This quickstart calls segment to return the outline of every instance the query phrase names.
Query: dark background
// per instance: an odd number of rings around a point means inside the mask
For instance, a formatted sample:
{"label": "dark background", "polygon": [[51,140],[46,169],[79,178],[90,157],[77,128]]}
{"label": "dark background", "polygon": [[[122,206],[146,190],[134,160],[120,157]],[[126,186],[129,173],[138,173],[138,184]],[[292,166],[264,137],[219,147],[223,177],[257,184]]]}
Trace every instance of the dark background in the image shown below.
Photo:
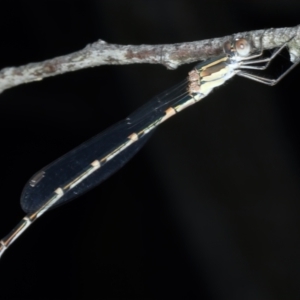
{"label": "dark background", "polygon": [[[3,256],[0,262],[0,279],[1,299],[283,299],[300,299],[300,239],[299,234],[300,222],[299,99],[300,66],[277,86],[272,88],[243,78],[236,78],[214,92],[199,104],[186,110],[161,126],[146,145],[124,168],[98,187],[69,204],[48,213],[35,223]],[[98,39],[121,44],[153,44],[183,42],[223,36],[238,32],[275,27],[287,27],[299,24],[299,1],[168,1],[23,1],[1,4],[1,30],[0,67],[16,66],[47,59],[78,50]],[[47,164],[109,126],[125,117],[154,96],[185,78],[192,65],[186,65],[173,72],[157,65],[131,65],[125,66],[104,66],[80,71],[13,88],[1,94],[0,113],[1,143],[1,160],[0,235],[5,236],[24,215],[20,207],[19,198],[23,187],[30,176]],[[272,73],[274,77],[281,72],[281,61]]]}

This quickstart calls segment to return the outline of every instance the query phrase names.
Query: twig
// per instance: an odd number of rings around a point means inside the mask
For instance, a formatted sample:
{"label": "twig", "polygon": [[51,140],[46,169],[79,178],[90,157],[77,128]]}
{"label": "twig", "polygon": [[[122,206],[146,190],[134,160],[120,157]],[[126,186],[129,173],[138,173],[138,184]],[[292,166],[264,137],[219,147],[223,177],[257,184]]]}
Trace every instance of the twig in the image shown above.
{"label": "twig", "polygon": [[100,40],[92,44],[88,45],[83,49],[73,53],[36,63],[32,63],[18,67],[11,67],[5,68],[0,71],[0,93],[7,89],[21,84],[44,79],[44,78],[82,69],[89,67],[93,67],[103,65],[144,63],[159,64],[165,65],[169,69],[175,69],[180,65],[206,59],[217,55],[222,52],[224,42],[236,38],[250,35],[254,44],[258,48],[260,39],[263,34],[262,43],[264,49],[272,49],[280,46],[286,41],[294,36],[294,38],[289,44],[290,57],[292,62],[300,58],[300,25],[295,27],[260,30],[239,33],[224,37],[192,42],[162,45],[124,45],[110,44]]}

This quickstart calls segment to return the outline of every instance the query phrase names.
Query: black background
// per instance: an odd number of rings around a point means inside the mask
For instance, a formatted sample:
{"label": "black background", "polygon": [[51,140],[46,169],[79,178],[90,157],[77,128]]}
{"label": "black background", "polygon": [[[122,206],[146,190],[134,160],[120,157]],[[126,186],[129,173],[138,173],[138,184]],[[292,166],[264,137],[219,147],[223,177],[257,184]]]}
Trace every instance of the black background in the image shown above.
{"label": "black background", "polygon": [[[142,150],[121,170],[101,185],[73,202],[48,213],[35,223],[3,256],[0,262],[0,299],[270,299],[300,299],[300,241],[299,234],[300,220],[299,117],[298,119],[300,66],[277,86],[272,88],[243,78],[236,78],[214,92],[199,104],[186,110],[161,126]],[[299,25],[299,1],[165,1],[23,1],[1,4],[1,30],[0,67],[16,66],[46,59],[76,51],[98,39],[121,44],[153,44],[183,42],[223,36],[238,32],[275,27],[286,27]],[[103,66],[62,75],[10,89],[1,94],[0,111],[1,145],[1,158],[0,235],[5,236],[23,216],[18,200],[23,187],[30,176],[47,164],[109,126],[125,117],[154,96],[185,78],[191,64],[171,72],[158,65],[130,65],[126,66]],[[272,77],[281,72],[281,61],[272,73]]]}

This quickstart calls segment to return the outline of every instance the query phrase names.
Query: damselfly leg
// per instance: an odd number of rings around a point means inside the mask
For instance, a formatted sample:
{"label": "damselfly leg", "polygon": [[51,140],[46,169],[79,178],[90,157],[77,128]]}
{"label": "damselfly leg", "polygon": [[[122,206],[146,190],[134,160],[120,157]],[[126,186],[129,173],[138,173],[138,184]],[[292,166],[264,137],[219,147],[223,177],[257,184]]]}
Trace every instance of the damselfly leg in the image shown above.
{"label": "damselfly leg", "polygon": [[[293,36],[280,47],[274,51],[270,57],[259,59],[249,60],[249,57],[246,58],[242,60],[240,65],[236,72],[236,75],[240,76],[259,82],[270,86],[274,86],[275,85],[280,81],[289,73],[299,64],[300,60],[299,60],[295,62],[284,72],[278,77],[275,79],[271,79],[261,76],[256,75],[248,72],[242,71],[242,69],[262,70],[266,70],[269,66],[270,64],[281,52],[295,36]],[[252,66],[252,64],[258,64],[261,63],[266,63],[265,65],[261,66]],[[259,56],[263,55],[263,51],[260,51]],[[261,44],[262,40],[260,40]],[[261,47],[262,49],[262,44]]]}

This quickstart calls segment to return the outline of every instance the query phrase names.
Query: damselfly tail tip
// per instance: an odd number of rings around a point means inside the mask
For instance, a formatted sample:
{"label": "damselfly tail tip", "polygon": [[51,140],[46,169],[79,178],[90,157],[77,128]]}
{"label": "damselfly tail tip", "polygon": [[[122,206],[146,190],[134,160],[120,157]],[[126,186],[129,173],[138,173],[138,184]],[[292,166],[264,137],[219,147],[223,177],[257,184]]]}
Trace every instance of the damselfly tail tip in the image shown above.
{"label": "damselfly tail tip", "polygon": [[0,241],[0,260],[5,250],[7,249],[3,242],[4,241]]}

